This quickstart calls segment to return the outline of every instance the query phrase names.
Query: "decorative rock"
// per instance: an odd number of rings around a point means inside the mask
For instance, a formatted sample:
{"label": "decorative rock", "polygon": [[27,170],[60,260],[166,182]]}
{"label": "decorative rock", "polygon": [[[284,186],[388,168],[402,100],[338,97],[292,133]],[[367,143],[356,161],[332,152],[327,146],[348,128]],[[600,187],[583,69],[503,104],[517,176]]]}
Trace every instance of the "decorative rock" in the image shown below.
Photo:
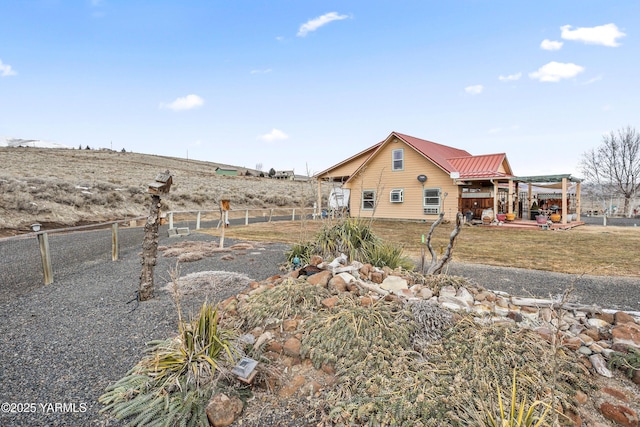
{"label": "decorative rock", "polygon": [[620,391],[620,390],[609,387],[605,387],[601,389],[601,391],[619,400],[624,402],[628,402],[628,399],[624,392]]}
{"label": "decorative rock", "polygon": [[536,308],[532,307],[522,306],[520,311],[521,315],[526,318],[534,321],[538,320],[539,316],[539,310]]}
{"label": "decorative rock", "polygon": [[372,272],[371,275],[371,280],[373,283],[380,284],[383,282],[383,274],[380,272]]}
{"label": "decorative rock", "polygon": [[576,337],[563,337],[560,343],[569,349],[575,351],[580,349],[582,344],[580,338]]}
{"label": "decorative rock", "polygon": [[638,427],[638,418],[637,413],[633,410],[625,406],[621,405],[614,405],[608,402],[605,402],[600,405],[600,411],[604,417],[626,427]]}
{"label": "decorative rock", "polygon": [[363,306],[368,306],[373,304],[373,300],[372,298],[367,296],[364,296],[360,298],[360,304]]}
{"label": "decorative rock", "polygon": [[292,337],[287,340],[284,345],[283,350],[284,354],[288,356],[295,357],[299,357],[300,355],[301,341],[296,338]]}
{"label": "decorative rock", "polygon": [[614,318],[614,324],[617,325],[625,323],[635,323],[633,316],[632,316],[627,313],[620,311],[619,311],[615,313]]}
{"label": "decorative rock", "polygon": [[295,394],[298,390],[306,381],[304,376],[300,375],[296,375],[291,382],[282,387],[278,393],[281,398],[288,398]]}
{"label": "decorative rock", "polygon": [[452,286],[449,285],[444,287],[440,289],[439,296],[439,297],[444,298],[448,298],[455,297],[456,295],[456,289]]}
{"label": "decorative rock", "polygon": [[317,255],[312,255],[309,261],[309,264],[313,266],[317,266],[323,262],[323,258],[321,256]]}
{"label": "decorative rock", "polygon": [[585,334],[580,334],[577,336],[581,339],[585,346],[587,346],[587,347],[593,344],[594,342],[593,338]]}
{"label": "decorative rock", "polygon": [[575,399],[578,404],[583,405],[587,402],[588,398],[588,395],[582,391],[581,390],[577,390],[575,395]]}
{"label": "decorative rock", "polygon": [[598,328],[607,328],[611,326],[611,324],[601,319],[595,318],[590,318],[592,319],[588,319],[588,324],[593,327]]}
{"label": "decorative rock", "polygon": [[307,282],[310,284],[323,287],[327,287],[329,281],[332,277],[332,273],[325,270],[307,277]]}
{"label": "decorative rock", "polygon": [[597,328],[589,328],[584,331],[583,334],[588,336],[592,338],[595,341],[597,341],[601,340],[601,335]]}
{"label": "decorative rock", "polygon": [[332,297],[326,298],[321,301],[321,304],[325,307],[329,309],[333,308],[338,301],[338,298],[334,296],[335,297]]}
{"label": "decorative rock", "polygon": [[588,356],[589,356],[594,353],[593,352],[590,348],[585,346],[581,346],[578,350],[578,353]]}
{"label": "decorative rock", "polygon": [[600,313],[596,313],[594,317],[597,319],[603,320],[609,324],[613,324],[614,322],[614,315],[610,313],[602,312],[598,312]]}
{"label": "decorative rock", "polygon": [[433,291],[429,288],[422,288],[419,292],[419,294],[418,294],[422,299],[427,300],[428,300],[433,297]]}
{"label": "decorative rock", "polygon": [[517,323],[518,323],[522,322],[523,318],[523,317],[521,314],[521,313],[514,311],[509,311],[508,315],[507,316],[508,318],[513,320]]}
{"label": "decorative rock", "polygon": [[469,306],[473,306],[474,302],[474,298],[472,294],[464,287],[460,287],[457,291],[456,294],[456,298],[464,302]]}
{"label": "decorative rock", "polygon": [[594,353],[602,353],[604,349],[604,348],[597,344],[598,343],[594,343],[587,347]]}
{"label": "decorative rock", "polygon": [[385,279],[384,279],[380,285],[381,288],[388,291],[396,293],[404,289],[408,289],[408,285],[407,280],[397,276],[389,276]]}
{"label": "decorative rock", "polygon": [[283,321],[283,330],[287,332],[292,332],[296,330],[298,326],[299,322],[298,320],[294,319],[287,319]]}
{"label": "decorative rock", "polygon": [[269,341],[273,339],[273,334],[270,332],[263,332],[258,338],[253,345],[254,349],[257,349],[261,347],[264,343]]}
{"label": "decorative rock", "polygon": [[491,315],[493,311],[492,309],[489,305],[478,302],[476,302],[473,307],[473,311],[480,315],[484,315],[486,316]]}
{"label": "decorative rock", "polygon": [[329,280],[327,288],[332,292],[339,293],[348,291],[348,284],[349,282],[345,280],[342,276],[344,274],[350,277],[350,275],[345,273],[341,273],[333,277]]}
{"label": "decorative rock", "polygon": [[205,411],[210,424],[214,427],[226,427],[232,424],[241,413],[243,409],[243,402],[237,397],[233,397],[231,398],[224,394],[217,394],[212,397],[207,406]]}
{"label": "decorative rock", "polygon": [[594,354],[589,356],[589,360],[598,374],[608,378],[612,378],[613,376],[610,370],[606,367],[606,362],[601,354]]}
{"label": "decorative rock", "polygon": [[635,323],[631,323],[627,322],[616,326],[611,330],[613,345],[622,345],[634,348],[635,349],[640,349],[640,325]]}

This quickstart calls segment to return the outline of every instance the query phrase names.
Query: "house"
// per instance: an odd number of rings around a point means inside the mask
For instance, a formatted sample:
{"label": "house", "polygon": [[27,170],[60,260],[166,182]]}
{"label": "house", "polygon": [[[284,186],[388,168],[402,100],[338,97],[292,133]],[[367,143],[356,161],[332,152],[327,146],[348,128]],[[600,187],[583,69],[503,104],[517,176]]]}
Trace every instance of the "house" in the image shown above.
{"label": "house", "polygon": [[295,174],[293,170],[281,170],[283,171],[278,171],[274,174],[273,178],[278,179],[290,180],[294,180],[295,176]]}
{"label": "house", "polygon": [[215,171],[216,175],[231,176],[238,176],[239,174],[238,170],[234,168],[230,168],[216,167]]}
{"label": "house", "polygon": [[351,216],[415,220],[435,220],[442,211],[446,219],[454,220],[458,211],[480,219],[485,208],[496,212],[512,213],[517,209],[515,179],[505,153],[478,155],[471,155],[469,152],[396,132],[392,132],[386,139],[314,176],[319,181],[318,196],[320,206],[320,182],[325,181],[350,190],[349,208]]}

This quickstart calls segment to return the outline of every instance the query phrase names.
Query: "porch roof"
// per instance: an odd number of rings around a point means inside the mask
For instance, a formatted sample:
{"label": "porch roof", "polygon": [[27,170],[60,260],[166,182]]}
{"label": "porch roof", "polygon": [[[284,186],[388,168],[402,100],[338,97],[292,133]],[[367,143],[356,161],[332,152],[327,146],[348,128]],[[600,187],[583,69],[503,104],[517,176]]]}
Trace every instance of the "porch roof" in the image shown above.
{"label": "porch roof", "polygon": [[515,181],[527,183],[552,183],[561,182],[565,178],[571,182],[580,182],[583,180],[580,178],[574,177],[570,174],[560,174],[556,175],[545,175],[535,176],[515,177],[514,180]]}

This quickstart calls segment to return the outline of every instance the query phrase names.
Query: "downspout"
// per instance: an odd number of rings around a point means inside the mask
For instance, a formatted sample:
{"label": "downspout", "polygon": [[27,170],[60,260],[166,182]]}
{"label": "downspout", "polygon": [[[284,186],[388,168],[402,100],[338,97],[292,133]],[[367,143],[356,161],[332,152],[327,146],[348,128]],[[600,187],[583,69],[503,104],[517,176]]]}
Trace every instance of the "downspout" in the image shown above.
{"label": "downspout", "polygon": [[494,218],[495,218],[498,212],[497,196],[498,192],[498,187],[497,183],[494,182],[494,179],[490,179],[491,184],[493,184],[493,206]]}

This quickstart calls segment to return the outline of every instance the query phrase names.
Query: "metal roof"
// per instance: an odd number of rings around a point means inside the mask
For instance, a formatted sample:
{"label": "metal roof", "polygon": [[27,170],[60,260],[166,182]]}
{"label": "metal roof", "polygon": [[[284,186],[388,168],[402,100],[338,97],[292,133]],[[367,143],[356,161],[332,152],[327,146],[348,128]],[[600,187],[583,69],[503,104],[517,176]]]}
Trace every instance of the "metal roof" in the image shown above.
{"label": "metal roof", "polygon": [[507,173],[501,172],[499,170],[501,166],[506,159],[506,153],[472,156],[468,156],[448,159],[448,161],[460,174],[460,179],[480,178],[503,177],[512,177],[508,163],[507,164]]}
{"label": "metal roof", "polygon": [[567,178],[567,181],[574,182],[580,182],[583,180],[580,178],[574,177],[570,174],[561,174],[557,175],[550,175],[532,176],[518,177],[514,178],[515,181],[529,183],[545,183],[562,182],[563,178]]}

